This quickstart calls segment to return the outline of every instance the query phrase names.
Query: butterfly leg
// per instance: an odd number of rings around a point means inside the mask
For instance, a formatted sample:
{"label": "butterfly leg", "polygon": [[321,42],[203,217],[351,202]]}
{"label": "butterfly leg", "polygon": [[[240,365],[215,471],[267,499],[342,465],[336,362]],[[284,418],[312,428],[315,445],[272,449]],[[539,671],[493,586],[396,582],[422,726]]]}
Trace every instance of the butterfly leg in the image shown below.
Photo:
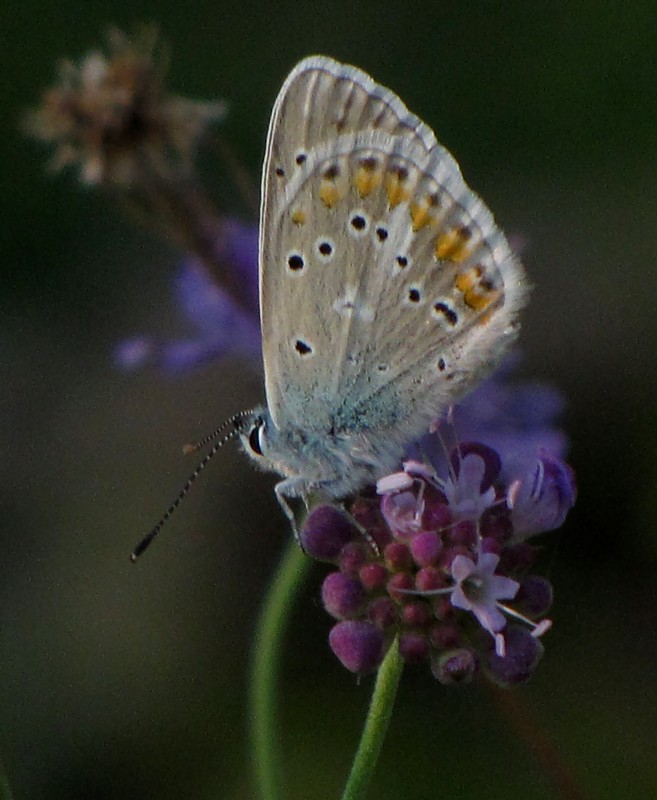
{"label": "butterfly leg", "polygon": [[276,484],[274,488],[277,500],[285,515],[288,519],[292,528],[293,534],[296,541],[303,551],[299,530],[296,523],[296,519],[294,511],[288,500],[298,498],[302,496],[302,490],[303,482],[298,479],[288,478]]}
{"label": "butterfly leg", "polygon": [[[289,521],[296,541],[300,548],[304,550],[296,520],[294,510],[288,501],[302,497],[307,510],[323,502],[331,502],[329,496],[322,493],[321,488],[314,487],[310,492],[306,483],[299,479],[290,478],[277,483],[274,488],[278,502]],[[339,505],[376,555],[381,555],[377,544],[367,530],[356,520],[342,502]]]}
{"label": "butterfly leg", "polygon": [[[288,478],[276,484],[274,488],[278,502],[289,521],[296,541],[300,548],[305,552],[297,523],[297,515],[289,501],[302,499],[307,513],[317,505],[331,502],[330,497],[323,492],[315,485],[309,486],[307,482],[299,478]],[[354,524],[360,528],[358,524],[354,519]]]}

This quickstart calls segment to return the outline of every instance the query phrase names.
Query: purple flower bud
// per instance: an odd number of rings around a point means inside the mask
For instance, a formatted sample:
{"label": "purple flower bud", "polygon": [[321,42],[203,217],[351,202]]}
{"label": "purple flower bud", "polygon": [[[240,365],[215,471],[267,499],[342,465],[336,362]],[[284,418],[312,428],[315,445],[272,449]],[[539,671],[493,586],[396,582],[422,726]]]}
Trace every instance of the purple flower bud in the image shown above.
{"label": "purple flower bud", "polygon": [[398,623],[398,607],[390,597],[380,597],[371,601],[368,607],[367,615],[369,620],[379,629],[384,630]]}
{"label": "purple flower bud", "polygon": [[379,553],[383,551],[385,548],[393,539],[391,532],[387,526],[383,523],[368,530],[370,536],[374,542]]}
{"label": "purple flower bud", "polygon": [[449,582],[444,572],[436,567],[430,566],[421,568],[416,574],[415,579],[415,588],[421,592],[428,592],[447,587]]}
{"label": "purple flower bud", "polygon": [[432,620],[432,610],[427,602],[418,600],[419,601],[410,602],[402,606],[401,613],[402,622],[406,625],[412,627],[424,627]]}
{"label": "purple flower bud", "polygon": [[573,469],[562,461],[543,452],[540,457],[515,484],[514,489],[510,494],[511,516],[515,539],[522,539],[546,531],[556,529],[562,525],[568,512],[574,505],[577,493]]}
{"label": "purple flower bud", "polygon": [[[386,587],[389,594],[393,599],[399,602],[407,601],[408,595],[406,591],[414,588],[414,582],[412,576],[408,573],[400,572],[391,576]],[[404,590],[404,592],[400,592],[399,590]]]}
{"label": "purple flower bud", "polygon": [[360,674],[371,672],[377,669],[383,659],[384,651],[384,642],[382,633],[370,623],[359,621],[343,621],[334,626],[329,635],[330,646],[334,653],[345,667],[352,672]]}
{"label": "purple flower bud", "polygon": [[486,537],[481,538],[480,551],[483,553],[492,553],[498,555],[500,555],[504,547],[503,543],[496,538]]}
{"label": "purple flower bud", "polygon": [[442,549],[442,542],[438,534],[434,532],[421,532],[411,539],[410,544],[410,551],[417,566],[421,567],[433,565],[437,561]]}
{"label": "purple flower bud", "polygon": [[425,508],[422,517],[422,527],[424,530],[439,531],[448,527],[452,521],[452,517],[450,509],[444,498],[440,500],[432,500],[427,497],[427,493],[425,490]]}
{"label": "purple flower bud", "polygon": [[522,582],[518,593],[515,599],[515,605],[520,611],[530,617],[540,617],[547,613],[552,604],[553,596],[552,586],[548,580],[540,576],[530,575],[525,578]]}
{"label": "purple flower bud", "polygon": [[328,575],[323,582],[322,591],[322,601],[327,612],[337,619],[343,619],[355,616],[362,608],[365,598],[365,591],[361,583],[357,580],[340,572],[335,572]]}
{"label": "purple flower bud", "polygon": [[426,637],[421,634],[413,632],[402,632],[399,637],[399,652],[402,658],[406,663],[413,664],[419,664],[426,660],[429,656],[430,651],[429,644]]}
{"label": "purple flower bud", "polygon": [[347,516],[333,505],[322,505],[313,509],[306,518],[300,534],[301,545],[306,553],[313,558],[326,561],[335,561],[346,544],[354,539],[357,532]]}
{"label": "purple flower bud", "polygon": [[380,503],[379,498],[370,499],[359,496],[353,502],[350,510],[353,517],[359,525],[368,530],[379,523],[380,513],[379,509]]}
{"label": "purple flower bud", "polygon": [[439,560],[439,566],[443,569],[451,572],[452,563],[458,555],[471,556],[471,550],[467,547],[463,545],[453,545],[443,550]]}
{"label": "purple flower bud", "polygon": [[439,596],[434,598],[432,603],[434,611],[434,616],[438,621],[446,622],[455,619],[458,613],[452,603],[449,595]]}
{"label": "purple flower bud", "polygon": [[362,567],[359,572],[359,578],[366,590],[370,592],[380,590],[384,588],[390,574],[382,564],[373,562]]}
{"label": "purple flower bud", "polygon": [[446,652],[434,657],[431,664],[432,673],[439,682],[445,685],[451,685],[469,683],[474,675],[477,665],[474,654],[469,650],[465,648],[458,648]]}
{"label": "purple flower bud", "polygon": [[341,550],[338,561],[341,571],[355,576],[368,560],[368,555],[371,551],[369,546],[360,542],[353,541],[347,543]]}
{"label": "purple flower bud", "polygon": [[387,568],[394,572],[398,572],[408,570],[412,567],[412,561],[411,554],[408,547],[404,544],[399,542],[392,542],[386,546],[384,553],[384,557]]}
{"label": "purple flower bud", "polygon": [[498,656],[492,644],[490,645],[491,649],[486,658],[487,670],[492,680],[502,686],[507,687],[523,683],[529,679],[543,654],[543,644],[523,627],[507,627],[504,632],[505,646],[505,656]]}
{"label": "purple flower bud", "polygon": [[457,625],[448,623],[437,623],[432,625],[428,632],[429,641],[433,647],[442,650],[449,648],[455,648],[461,642],[461,635],[460,630]]}
{"label": "purple flower bud", "polygon": [[469,548],[473,547],[477,535],[475,523],[471,520],[462,520],[453,525],[446,533],[446,538],[450,545],[462,545]]}

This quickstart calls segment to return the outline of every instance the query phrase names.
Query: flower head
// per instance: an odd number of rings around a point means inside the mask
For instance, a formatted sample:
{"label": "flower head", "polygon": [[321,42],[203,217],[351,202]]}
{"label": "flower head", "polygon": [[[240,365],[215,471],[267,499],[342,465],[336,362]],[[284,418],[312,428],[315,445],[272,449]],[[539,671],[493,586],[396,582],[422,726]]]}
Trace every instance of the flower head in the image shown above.
{"label": "flower head", "polygon": [[[480,419],[461,408],[452,415],[469,435],[449,452],[439,437],[445,432],[444,424],[408,451],[413,454],[401,470],[378,481],[379,499],[366,492],[351,502],[350,514],[327,505],[312,510],[302,532],[302,542],[308,553],[333,562],[338,569],[327,576],[321,593],[325,608],[337,621],[330,638],[332,650],[349,670],[363,672],[376,669],[395,637],[402,657],[409,664],[429,662],[433,676],[449,685],[464,683],[481,673],[507,686],[530,678],[544,650],[538,639],[552,624],[545,616],[553,600],[549,581],[530,572],[538,550],[527,540],[535,534],[562,523],[575,498],[573,471],[559,458],[566,440],[551,428],[552,419],[541,399],[551,395],[540,387],[533,406],[544,408],[539,422],[550,442],[559,444],[559,453],[550,455],[536,446],[535,435],[524,416],[522,428],[512,435],[509,416],[503,433],[488,419],[498,448],[491,445],[482,431],[480,440],[470,438]],[[484,408],[483,387],[469,408]],[[524,386],[519,395],[522,407],[531,404]],[[502,396],[497,381],[490,381],[495,396]],[[506,408],[510,411],[512,391],[505,394]]]}

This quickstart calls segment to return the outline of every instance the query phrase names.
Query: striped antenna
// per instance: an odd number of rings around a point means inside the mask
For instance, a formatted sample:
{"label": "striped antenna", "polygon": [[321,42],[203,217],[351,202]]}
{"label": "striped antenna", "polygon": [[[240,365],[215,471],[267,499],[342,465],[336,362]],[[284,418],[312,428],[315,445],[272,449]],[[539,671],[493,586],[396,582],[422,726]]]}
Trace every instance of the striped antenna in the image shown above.
{"label": "striped antenna", "polygon": [[[244,411],[234,415],[221,425],[212,433],[195,443],[186,445],[182,450],[187,454],[195,451],[212,441],[217,440],[209,451],[198,464],[179,492],[177,496],[153,528],[136,546],[130,556],[130,562],[135,563],[139,557],[150,545],[168,520],[188,493],[194,483],[207,464],[223,445],[238,435],[242,429],[241,424],[242,419],[250,415],[252,411]],[[217,439],[229,425],[234,426],[221,439]]]}
{"label": "striped antenna", "polygon": [[220,425],[214,431],[195,442],[183,445],[183,454],[186,455],[197,451],[206,445],[218,438],[227,426],[233,425],[237,432],[240,428],[239,422],[244,418],[253,414],[253,410],[238,412]]}

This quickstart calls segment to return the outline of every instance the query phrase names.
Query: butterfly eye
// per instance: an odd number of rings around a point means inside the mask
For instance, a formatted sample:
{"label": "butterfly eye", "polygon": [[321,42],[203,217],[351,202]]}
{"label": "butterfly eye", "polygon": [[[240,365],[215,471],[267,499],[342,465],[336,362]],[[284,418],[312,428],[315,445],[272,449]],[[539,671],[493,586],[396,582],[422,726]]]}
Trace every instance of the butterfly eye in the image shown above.
{"label": "butterfly eye", "polygon": [[264,424],[262,420],[257,420],[249,433],[248,441],[251,449],[256,455],[263,456],[263,440],[262,435],[264,431]]}

